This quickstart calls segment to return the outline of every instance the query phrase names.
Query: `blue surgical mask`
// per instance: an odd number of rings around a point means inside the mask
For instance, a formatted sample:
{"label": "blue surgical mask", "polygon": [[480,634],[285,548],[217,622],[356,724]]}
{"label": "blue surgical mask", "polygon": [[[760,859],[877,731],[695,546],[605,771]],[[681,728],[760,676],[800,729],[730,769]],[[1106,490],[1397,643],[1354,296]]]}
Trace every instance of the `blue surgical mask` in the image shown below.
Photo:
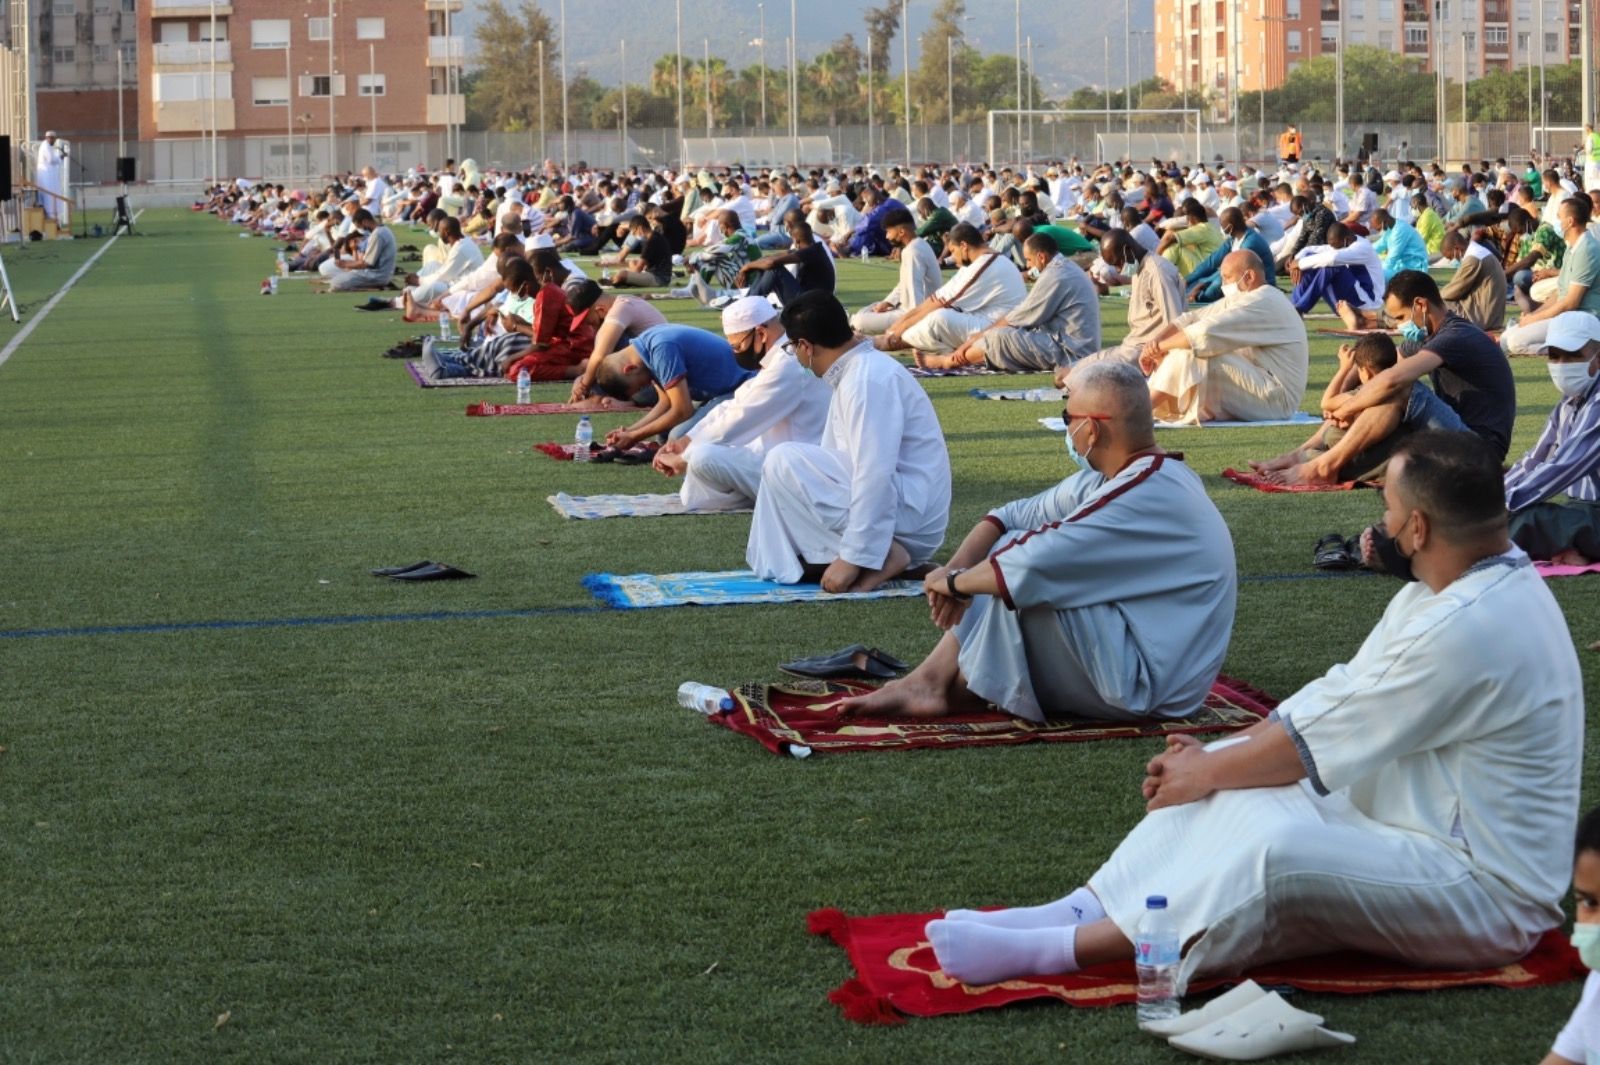
{"label": "blue surgical mask", "polygon": [[1078,422],[1068,422],[1065,437],[1065,447],[1069,456],[1076,465],[1083,469],[1090,469],[1087,459],[1087,455],[1079,452],[1074,439],[1074,432],[1077,425],[1082,424],[1088,420],[1083,419]]}
{"label": "blue surgical mask", "polygon": [[1420,343],[1426,340],[1428,334],[1426,330],[1409,319],[1401,323],[1400,332],[1402,340],[1412,342]]}
{"label": "blue surgical mask", "polygon": [[1591,970],[1600,971],[1600,924],[1579,923],[1574,925],[1570,938],[1573,946],[1577,951],[1584,965]]}

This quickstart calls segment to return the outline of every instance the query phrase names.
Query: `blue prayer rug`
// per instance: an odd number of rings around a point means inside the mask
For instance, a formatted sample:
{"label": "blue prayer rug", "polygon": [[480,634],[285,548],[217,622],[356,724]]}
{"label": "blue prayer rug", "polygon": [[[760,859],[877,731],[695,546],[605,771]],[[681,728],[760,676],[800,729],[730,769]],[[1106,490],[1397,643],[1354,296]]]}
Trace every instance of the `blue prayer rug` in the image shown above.
{"label": "blue prayer rug", "polygon": [[692,605],[704,606],[809,602],[922,597],[922,581],[896,580],[867,593],[827,593],[817,584],[783,585],[757,578],[751,571],[621,575],[608,573],[593,573],[583,577],[583,586],[606,605],[619,609],[640,609]]}

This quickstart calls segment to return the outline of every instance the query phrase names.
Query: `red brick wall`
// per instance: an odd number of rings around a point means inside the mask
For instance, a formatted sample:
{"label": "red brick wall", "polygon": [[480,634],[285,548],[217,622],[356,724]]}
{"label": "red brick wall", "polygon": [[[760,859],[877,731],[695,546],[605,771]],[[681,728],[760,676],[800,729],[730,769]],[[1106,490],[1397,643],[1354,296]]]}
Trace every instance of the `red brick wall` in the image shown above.
{"label": "red brick wall", "polygon": [[[117,94],[116,90],[63,90],[41,89],[37,95],[39,130],[53,129],[68,141],[115,141],[117,136]],[[123,91],[125,134],[128,140],[137,139],[140,131],[139,91],[131,82]]]}

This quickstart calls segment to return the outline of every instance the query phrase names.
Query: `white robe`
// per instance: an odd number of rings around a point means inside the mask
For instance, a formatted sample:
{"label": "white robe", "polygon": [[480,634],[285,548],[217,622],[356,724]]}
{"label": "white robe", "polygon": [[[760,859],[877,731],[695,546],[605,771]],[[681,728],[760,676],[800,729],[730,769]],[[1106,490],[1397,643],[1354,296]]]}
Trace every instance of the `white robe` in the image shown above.
{"label": "white robe", "polygon": [[737,388],[731,398],[715,406],[689,432],[691,443],[685,454],[688,465],[680,495],[685,507],[696,510],[725,510],[746,507],[757,498],[764,456],[778,445],[792,441],[814,445],[820,441],[833,393],[828,385],[781,348],[787,338],[778,338],[763,357],[760,371]]}
{"label": "white robe", "polygon": [[950,465],[943,433],[926,392],[899,362],[866,342],[841,356],[824,377],[834,391],[819,444],[781,443],[766,455],[747,550],[747,564],[761,579],[796,584],[803,576],[803,563],[827,565],[839,558],[869,571],[882,566],[896,541],[910,553],[912,565],[928,562],[942,544],[948,522],[951,493]]}
{"label": "white robe", "polygon": [[64,200],[55,197],[67,197],[66,157],[60,141],[53,145],[46,140],[39,144],[36,157],[35,184],[44,192],[56,195],[41,195],[42,204],[47,218],[61,222],[67,219],[68,207]]}
{"label": "white robe", "polygon": [[852,317],[852,325],[860,334],[871,336],[882,335],[909,310],[919,305],[939,288],[943,280],[936,256],[926,240],[919,237],[900,250],[898,285],[884,299],[892,309],[880,312],[862,310]]}
{"label": "white robe", "polygon": [[977,331],[986,327],[1021,304],[1027,293],[1027,287],[1019,270],[1008,257],[988,251],[960,270],[937,291],[936,295],[943,305],[904,331],[901,338],[918,352],[951,353]]}
{"label": "white robe", "polygon": [[1089,882],[1113,922],[1132,939],[1148,894],[1167,894],[1184,943],[1199,935],[1181,965],[1180,977],[1237,972],[1271,961],[1351,948],[1426,967],[1472,968],[1505,965],[1526,954],[1543,932],[1561,924],[1579,796],[1584,724],[1583,683],[1562,611],[1521,550],[1479,563],[1439,594],[1416,582],[1398,592],[1355,656],[1284,701],[1277,711],[1309,772],[1305,781],[1289,786],[1228,791],[1147,815]]}
{"label": "white robe", "polygon": [[1158,405],[1158,419],[1190,422],[1220,420],[1263,421],[1290,417],[1302,402],[1308,376],[1308,339],[1303,322],[1282,290],[1263,285],[1248,292],[1238,292],[1215,303],[1181,315],[1175,322],[1189,339],[1190,348],[1170,350],[1150,377],[1151,390],[1175,398],[1175,403]]}
{"label": "white robe", "polygon": [[444,254],[435,263],[427,265],[418,273],[419,283],[410,289],[413,302],[419,305],[431,307],[444,297],[455,282],[471,273],[484,264],[483,250],[469,238],[461,238],[447,248],[440,244]]}

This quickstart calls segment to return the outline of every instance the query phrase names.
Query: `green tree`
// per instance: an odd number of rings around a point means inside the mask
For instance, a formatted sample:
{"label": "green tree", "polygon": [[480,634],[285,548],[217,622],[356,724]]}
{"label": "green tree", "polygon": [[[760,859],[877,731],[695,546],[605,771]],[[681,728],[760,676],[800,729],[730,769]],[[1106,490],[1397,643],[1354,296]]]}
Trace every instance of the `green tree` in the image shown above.
{"label": "green tree", "polygon": [[[1349,45],[1345,57],[1346,122],[1432,122],[1436,97],[1434,76],[1422,69],[1421,61],[1372,46]],[[1286,122],[1332,122],[1335,118],[1336,57],[1325,55],[1306,60],[1293,69],[1280,87],[1264,93],[1245,93],[1240,96],[1241,117],[1257,117],[1265,104],[1264,118],[1267,126],[1280,126]]]}
{"label": "green tree", "polygon": [[950,109],[952,96],[956,114],[961,114],[975,98],[971,90],[971,68],[978,54],[966,44],[963,24],[966,18],[966,0],[942,0],[932,13],[929,25],[920,38],[920,61],[912,76],[913,103],[925,122],[951,122]]}
{"label": "green tree", "polygon": [[865,13],[867,31],[868,49],[875,81],[879,84],[886,83],[889,66],[890,49],[900,27],[900,6],[893,0],[887,0],[882,7],[869,8]]}
{"label": "green tree", "polygon": [[545,128],[560,127],[560,83],[558,79],[556,35],[550,21],[533,0],[523,0],[513,13],[502,0],[483,0],[482,21],[475,32],[478,48],[478,69],[473,72],[467,105],[470,114],[476,114],[487,126],[508,131],[529,130],[539,125],[539,42],[544,41]]}
{"label": "green tree", "polygon": [[811,63],[802,80],[803,87],[801,113],[803,120],[823,121],[830,125],[864,120],[865,108],[863,66],[864,58],[852,35],[847,33],[822,53]]}

